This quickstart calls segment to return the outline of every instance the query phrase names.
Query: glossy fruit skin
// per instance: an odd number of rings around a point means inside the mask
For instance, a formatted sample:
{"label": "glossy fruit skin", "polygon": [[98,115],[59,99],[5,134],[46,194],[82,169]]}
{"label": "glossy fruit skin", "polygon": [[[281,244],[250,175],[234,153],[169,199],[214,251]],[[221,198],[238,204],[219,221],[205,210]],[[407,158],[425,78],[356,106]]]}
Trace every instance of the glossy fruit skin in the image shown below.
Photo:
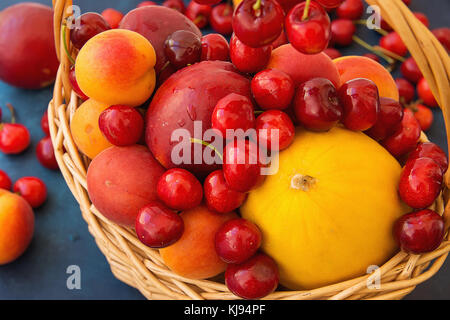
{"label": "glossy fruit skin", "polygon": [[422,99],[425,104],[430,107],[434,107],[438,105],[438,104],[425,78],[421,78],[423,79],[420,79],[417,85],[417,92],[420,99]]}
{"label": "glossy fruit skin", "polygon": [[255,10],[253,7],[258,0],[243,0],[236,9],[233,16],[233,29],[236,36],[245,44],[251,47],[260,47],[268,45],[274,42],[280,35],[283,30],[284,20],[284,15],[283,8],[279,5],[277,1],[271,0],[261,0],[259,9]]}
{"label": "glossy fruit skin", "polygon": [[215,60],[226,61],[230,61],[230,50],[228,42],[221,34],[215,33],[214,33],[203,36],[201,39],[202,48],[201,59],[203,61],[209,60],[211,61]]}
{"label": "glossy fruit skin", "polygon": [[70,39],[75,48],[80,49],[83,47],[86,42],[96,35],[104,31],[111,29],[110,25],[108,23],[103,16],[97,13],[93,12],[88,12],[83,14],[79,18],[75,19],[77,24],[79,21],[79,26],[75,25],[75,27],[71,30],[70,35]]}
{"label": "glossy fruit skin", "polygon": [[367,57],[377,62],[380,62],[380,60],[378,56],[372,53],[367,53],[362,56]]}
{"label": "glossy fruit skin", "polygon": [[238,265],[232,264],[228,265],[225,275],[225,282],[229,290],[236,295],[245,299],[259,299],[264,297],[273,292],[277,288],[279,281],[278,267],[273,259],[266,255],[262,254],[258,254],[243,263]]}
{"label": "glossy fruit skin", "polygon": [[406,80],[402,78],[398,78],[396,79],[395,80],[396,84],[399,91],[400,101],[403,104],[408,104],[413,100],[415,93],[415,89],[413,85]]}
{"label": "glossy fruit skin", "polygon": [[316,0],[319,4],[323,6],[324,8],[329,9],[337,8],[338,6],[342,4],[343,0]]}
{"label": "glossy fruit skin", "polygon": [[83,93],[78,84],[76,77],[75,66],[71,66],[69,73],[69,80],[72,86],[73,91],[76,93],[79,98],[80,98],[84,101],[88,100],[90,98],[85,94]]}
{"label": "glossy fruit skin", "polygon": [[106,8],[101,14],[103,17],[105,19],[112,29],[114,29],[118,28],[120,23],[124,16],[120,11],[110,8]]}
{"label": "glossy fruit skin", "polygon": [[212,8],[210,19],[210,24],[215,31],[221,34],[226,35],[230,35],[233,31],[232,23],[233,11],[233,7],[228,4],[224,3],[216,6]]}
{"label": "glossy fruit skin", "polygon": [[11,190],[12,184],[12,182],[9,176],[4,171],[0,170],[0,189]]}
{"label": "glossy fruit skin", "polygon": [[117,146],[126,146],[135,144],[142,138],[144,129],[144,120],[141,114],[135,108],[123,105],[115,105],[106,109],[100,114],[99,121],[99,126],[100,130],[109,142]]}
{"label": "glossy fruit skin", "polygon": [[400,37],[397,32],[390,32],[390,33],[384,36],[380,39],[380,46],[385,49],[397,54],[401,56],[405,56],[407,54],[408,50]]}
{"label": "glossy fruit skin", "polygon": [[140,2],[137,6],[137,8],[139,8],[152,5],[158,5],[155,2],[151,1],[144,1]]}
{"label": "glossy fruit skin", "polygon": [[203,198],[203,188],[201,184],[195,176],[187,170],[178,168],[168,170],[162,175],[157,184],[157,193],[160,200],[171,209],[183,211],[195,208],[200,204]]}
{"label": "glossy fruit skin", "polygon": [[306,2],[302,2],[291,9],[286,18],[286,25],[285,29],[288,38],[293,47],[302,53],[307,54],[315,54],[321,52],[327,47],[331,37],[331,25],[329,16],[321,6],[314,2],[310,3],[308,20],[302,21],[302,18]]}
{"label": "glossy fruit skin", "polygon": [[180,13],[184,13],[186,9],[183,1],[181,0],[167,0],[162,3],[163,6],[179,11]]}
{"label": "glossy fruit skin", "polygon": [[165,53],[172,66],[174,66],[177,70],[200,61],[201,59],[202,46],[200,37],[192,32],[184,30],[180,30],[175,32],[170,36],[167,39],[165,43]]}
{"label": "glossy fruit skin", "polygon": [[442,27],[444,28],[439,28],[432,30],[432,32],[437,39],[438,39],[447,51],[450,51],[450,28],[446,27]]}
{"label": "glossy fruit skin", "polygon": [[49,169],[54,170],[58,170],[59,168],[58,164],[56,160],[53,144],[50,137],[48,136],[40,140],[36,148],[36,155],[38,160],[41,164],[43,166]]}
{"label": "glossy fruit skin", "polygon": [[401,126],[403,115],[403,108],[400,103],[393,99],[389,98],[380,97],[380,111],[376,122],[369,130],[365,131],[366,134],[375,140],[378,141],[384,140],[396,132]]}
{"label": "glossy fruit skin", "polygon": [[4,123],[0,125],[0,151],[6,154],[18,154],[22,152],[27,149],[30,144],[30,134],[28,130],[25,126],[21,124],[16,124]]}
{"label": "glossy fruit skin", "polygon": [[184,223],[182,219],[178,214],[164,206],[163,204],[157,201],[152,201],[140,210],[136,218],[135,229],[139,240],[148,247],[155,248],[164,248],[174,243],[180,239],[184,230]]}
{"label": "glossy fruit skin", "polygon": [[199,4],[194,1],[190,1],[190,2],[186,9],[185,14],[191,21],[193,21],[198,28],[203,28],[209,23],[212,9],[212,7],[208,5],[203,5]]}
{"label": "glossy fruit skin", "polygon": [[289,107],[292,101],[295,91],[295,86],[294,82],[290,76],[282,71],[275,69],[267,69],[260,72],[254,76],[251,82],[251,87],[253,95],[259,107],[264,110],[275,109],[283,110]]}
{"label": "glossy fruit skin", "polygon": [[285,33],[284,30],[280,33],[280,35],[275,41],[271,43],[272,47],[273,50],[283,45],[288,43],[288,41]]}
{"label": "glossy fruit skin", "polygon": [[212,114],[211,119],[212,128],[216,130],[222,137],[227,138],[227,130],[231,130],[235,131],[241,128],[244,132],[255,127],[254,107],[250,99],[242,95],[232,93],[219,100],[217,103]]}
{"label": "glossy fruit skin", "polygon": [[356,31],[356,28],[352,20],[346,19],[336,19],[331,22],[331,42],[341,46],[347,46],[353,43],[353,36]]}
{"label": "glossy fruit skin", "polygon": [[211,6],[216,4],[220,2],[220,0],[192,0],[195,2],[202,5],[207,5]]}
{"label": "glossy fruit skin", "polygon": [[343,55],[337,49],[329,47],[329,48],[324,49],[323,52],[328,55],[331,59],[335,59],[340,57]]}
{"label": "glossy fruit skin", "polygon": [[419,158],[412,161],[408,161],[404,168],[400,177],[399,188],[399,194],[401,198],[406,204],[415,209],[422,209],[431,205],[436,199],[442,188],[443,173],[438,163],[430,158]]}
{"label": "glossy fruit skin", "polygon": [[439,247],[443,239],[445,231],[445,226],[443,218],[433,211],[428,209],[410,213],[403,216],[395,222],[393,233],[395,238],[402,251],[412,254],[420,254],[433,251]]}
{"label": "glossy fruit skin", "polygon": [[[43,132],[46,136],[49,136],[50,134],[48,119],[48,114],[47,110],[46,110],[43,115],[41,119],[40,125],[41,123],[41,128]],[[0,120],[1,122],[1,117]]]}
{"label": "glossy fruit skin", "polygon": [[[281,151],[287,148],[293,142],[295,134],[295,128],[293,123],[289,116],[285,112],[278,110],[268,110],[259,115],[256,121],[256,128],[258,136],[258,142],[260,146],[272,151]],[[272,130],[278,130],[278,142],[275,147],[272,140]]]}
{"label": "glossy fruit skin", "polygon": [[348,81],[342,85],[338,91],[339,99],[343,107],[344,111],[342,122],[348,129],[356,131],[364,131],[369,129],[376,123],[380,107],[380,101],[377,86],[370,80],[361,78]]}
{"label": "glossy fruit skin", "polygon": [[429,142],[424,142],[417,145],[416,149],[411,152],[408,157],[408,161],[412,161],[424,157],[433,159],[437,163],[438,163],[443,173],[447,172],[448,166],[448,159],[446,153],[437,145],[433,143]]}
{"label": "glossy fruit skin", "polygon": [[215,237],[215,245],[217,253],[222,260],[227,263],[239,264],[244,262],[252,257],[260,247],[262,238],[261,232],[255,224],[245,219],[237,218],[227,222],[220,228]]}
{"label": "glossy fruit skin", "polygon": [[432,111],[427,107],[426,106],[421,104],[418,104],[413,107],[414,115],[418,121],[423,132],[429,130],[433,122],[434,118]]}
{"label": "glossy fruit skin", "polygon": [[41,206],[45,201],[47,197],[47,189],[45,183],[41,179],[34,177],[25,177],[18,179],[15,183],[13,187],[13,191],[18,194],[22,197],[29,203],[32,208],[37,208]]}
{"label": "glossy fruit skin", "polygon": [[402,63],[400,69],[403,76],[405,78],[409,81],[413,83],[417,83],[423,77],[422,73],[419,68],[413,57],[409,57]]}
{"label": "glossy fruit skin", "polygon": [[364,6],[362,0],[344,0],[336,9],[336,13],[338,17],[342,19],[346,19],[355,20],[360,19],[364,12]]}
{"label": "glossy fruit skin", "polygon": [[247,193],[240,192],[230,189],[225,180],[224,175],[222,170],[217,170],[208,175],[208,176],[205,180],[204,185],[204,189],[205,201],[207,206],[209,210],[214,211],[220,213],[226,213],[231,212],[239,208],[243,204],[247,197]]}
{"label": "glossy fruit skin", "polygon": [[266,67],[270,59],[272,50],[270,45],[262,47],[257,48],[253,48],[248,46],[244,44],[233,34],[231,38],[230,45],[230,54],[231,60],[237,69],[245,73],[255,73],[260,71]]}

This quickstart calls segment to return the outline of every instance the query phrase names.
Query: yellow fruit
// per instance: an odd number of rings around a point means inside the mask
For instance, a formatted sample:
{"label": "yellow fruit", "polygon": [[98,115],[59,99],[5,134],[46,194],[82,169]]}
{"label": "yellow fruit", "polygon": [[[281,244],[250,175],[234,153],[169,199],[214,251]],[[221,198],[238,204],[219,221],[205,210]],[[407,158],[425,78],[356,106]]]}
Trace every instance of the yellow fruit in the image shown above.
{"label": "yellow fruit", "polygon": [[262,187],[251,192],[247,201],[241,209],[242,216],[257,224],[263,235],[262,249],[277,261],[280,271],[281,283],[290,289],[311,289],[345,280],[365,274],[368,267],[372,265],[380,266],[395,253],[397,249],[392,234],[393,224],[397,218],[409,210],[399,199],[397,189],[401,168],[398,162],[383,148],[376,142],[364,134],[337,127],[326,133],[315,133],[299,129],[293,144],[280,154],[279,169],[275,175],[268,176]]}

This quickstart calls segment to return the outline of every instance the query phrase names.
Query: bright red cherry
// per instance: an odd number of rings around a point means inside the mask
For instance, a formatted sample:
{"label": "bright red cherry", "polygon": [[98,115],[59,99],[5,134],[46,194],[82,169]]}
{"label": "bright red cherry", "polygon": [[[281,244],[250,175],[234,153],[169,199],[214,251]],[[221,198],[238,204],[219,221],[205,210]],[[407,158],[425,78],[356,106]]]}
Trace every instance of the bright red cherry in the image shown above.
{"label": "bright red cherry", "polygon": [[229,264],[225,273],[225,282],[229,290],[234,294],[245,299],[260,299],[272,293],[277,288],[279,281],[279,277],[278,268],[274,260],[268,256],[260,253],[241,264]]}
{"label": "bright red cherry", "polygon": [[311,1],[309,5],[309,12],[306,18],[303,19],[305,8],[307,2],[300,3],[290,10],[286,18],[286,28],[287,37],[294,48],[305,54],[315,54],[321,52],[327,47],[331,37],[331,25],[329,16],[321,6],[313,1]]}
{"label": "bright red cherry", "polygon": [[339,50],[330,47],[323,50],[323,53],[327,54],[331,59],[335,59],[341,57],[342,55]]}
{"label": "bright red cherry", "polygon": [[220,2],[222,0],[192,0],[199,4],[204,5],[209,5],[211,6],[216,4]]}
{"label": "bright red cherry", "polygon": [[425,78],[421,78],[418,83],[417,86],[417,92],[420,99],[422,99],[425,104],[430,107],[434,107],[438,105],[438,104]]}
{"label": "bright red cherry", "polygon": [[424,158],[424,157],[433,159],[437,163],[438,163],[443,173],[447,172],[448,166],[448,159],[446,153],[437,145],[433,143],[429,142],[424,142],[417,145],[416,149],[411,152],[408,157],[408,161],[413,161],[419,158]]}
{"label": "bright red cherry", "polygon": [[48,136],[40,140],[36,148],[36,155],[38,160],[41,164],[43,166],[49,169],[53,170],[57,170],[59,169],[58,164],[56,160],[53,144],[50,137]]}
{"label": "bright red cherry", "polygon": [[76,77],[75,70],[75,65],[71,66],[69,73],[69,80],[71,84],[73,90],[77,95],[79,97],[84,101],[89,99],[89,97],[83,93],[78,84]]}
{"label": "bright red cherry", "polygon": [[204,28],[209,22],[211,14],[212,8],[211,6],[207,5],[201,5],[194,1],[190,1],[186,9],[185,14],[188,18],[195,23],[199,29]]}
{"label": "bright red cherry", "polygon": [[195,176],[187,170],[178,168],[168,170],[162,175],[157,184],[157,193],[160,200],[171,209],[183,211],[197,207],[201,203],[203,196],[203,188],[201,184]]}
{"label": "bright red cherry", "polygon": [[413,12],[413,13],[419,21],[421,21],[428,29],[429,25],[429,21],[427,17],[424,13],[420,12]]}
{"label": "bright red cherry", "polygon": [[[272,151],[280,151],[286,149],[293,142],[295,134],[295,128],[293,122],[287,114],[279,110],[268,110],[259,115],[256,121],[256,129],[258,136],[258,142],[260,146]],[[273,141],[276,136],[278,141]]]}
{"label": "bright red cherry", "polygon": [[116,105],[108,108],[102,112],[99,118],[99,128],[108,140],[111,143],[118,146],[126,146],[135,144],[142,138],[144,127],[144,120],[141,114],[134,108],[122,105]]}
{"label": "bright red cherry", "polygon": [[418,121],[423,132],[424,131],[428,131],[431,126],[433,122],[434,118],[432,111],[427,107],[426,106],[421,104],[417,104],[412,107],[413,112],[414,110],[414,115],[415,117]]}
{"label": "bright red cherry", "polygon": [[162,3],[163,6],[179,11],[180,13],[184,13],[186,9],[183,1],[181,0],[167,0]]}
{"label": "bright red cherry", "polygon": [[217,170],[208,175],[209,176],[205,179],[204,186],[204,191],[205,199],[207,206],[210,210],[215,211],[221,213],[226,213],[231,212],[239,208],[243,204],[247,197],[247,193],[240,192],[230,189],[225,180],[222,170]]}
{"label": "bright red cherry", "polygon": [[400,56],[404,56],[407,54],[408,50],[404,43],[400,37],[397,32],[394,31],[384,36],[380,39],[380,46],[383,48]]}
{"label": "bright red cherry", "polygon": [[280,35],[283,29],[284,19],[284,13],[283,9],[277,1],[273,0],[243,0],[236,9],[233,16],[233,29],[236,36],[245,44],[251,47],[260,47],[268,45],[274,42]]}
{"label": "bright red cherry", "polygon": [[380,60],[378,56],[372,53],[367,53],[362,56],[364,56],[373,60],[379,63],[380,63]]}
{"label": "bright red cherry", "polygon": [[275,109],[284,109],[288,108],[292,101],[295,91],[295,86],[294,82],[290,76],[282,71],[275,69],[266,69],[255,75],[251,82],[251,89],[258,106],[264,110]]}
{"label": "bright red cherry", "polygon": [[413,57],[409,57],[401,64],[401,68],[400,69],[403,76],[409,81],[413,83],[417,83],[423,76],[421,71],[418,66]]}
{"label": "bright red cherry", "polygon": [[233,31],[232,23],[233,11],[233,7],[227,3],[223,3],[213,7],[211,14],[210,20],[210,24],[215,31],[221,34],[226,35],[230,35]]}
{"label": "bright red cherry", "polygon": [[403,117],[403,108],[400,103],[395,100],[390,98],[380,97],[380,111],[376,123],[369,130],[365,131],[366,134],[374,139],[374,140],[379,141],[383,140],[395,133],[401,126],[401,122]]}
{"label": "bright red cherry", "polygon": [[217,254],[224,262],[228,263],[239,264],[244,262],[252,257],[260,247],[262,237],[261,232],[255,224],[245,219],[240,218],[236,218],[225,223],[218,231],[215,237],[215,246]]}
{"label": "bright red cherry", "polygon": [[83,47],[86,42],[96,35],[112,28],[110,26],[103,16],[97,13],[93,12],[87,12],[78,17],[76,21],[75,27],[71,30],[70,35],[70,39],[75,48],[80,49]]}
{"label": "bright red cherry", "polygon": [[6,104],[11,113],[11,123],[4,123],[0,122],[0,151],[6,154],[18,154],[22,152],[27,149],[30,144],[30,134],[28,129],[24,125],[15,123],[15,119],[14,108],[10,104]]}
{"label": "bright red cherry", "polygon": [[444,28],[438,28],[431,31],[438,40],[444,47],[448,51],[450,51],[450,28],[446,27],[442,27]]}
{"label": "bright red cherry", "polygon": [[373,81],[366,79],[360,78],[348,81],[341,86],[338,92],[339,98],[344,110],[342,122],[348,129],[356,131],[364,131],[372,127],[377,121],[378,115],[380,108],[380,103],[378,89]]}
{"label": "bright red cherry", "polygon": [[314,78],[302,84],[297,88],[293,105],[295,114],[298,121],[306,128],[313,131],[328,131],[338,123],[341,119],[343,114],[343,110],[339,102],[338,95],[336,89],[329,79],[321,78]]}
{"label": "bright red cherry", "polygon": [[176,68],[176,69],[180,69],[200,61],[201,59],[202,47],[201,38],[192,32],[185,30],[178,30],[168,37],[165,43],[165,53],[172,66]]}
{"label": "bright red cherry", "polygon": [[0,170],[0,189],[11,190],[12,184],[12,182],[9,176],[4,171]]}
{"label": "bright red cherry", "polygon": [[139,240],[148,247],[155,248],[163,248],[173,244],[180,239],[184,231],[184,223],[182,218],[176,213],[157,201],[152,201],[141,209],[140,210],[136,218],[135,229]]}
{"label": "bright red cherry", "polygon": [[16,181],[13,187],[13,191],[21,196],[29,203],[32,208],[37,208],[41,206],[45,201],[47,197],[47,189],[45,183],[41,179],[34,177],[23,177]]}
{"label": "bright red cherry", "polygon": [[[49,126],[48,118],[48,114],[47,110],[46,110],[41,118],[41,123],[40,121],[42,131],[43,131],[46,136],[48,136],[50,135]],[[1,118],[0,120],[1,122]]]}
{"label": "bright red cherry", "polygon": [[266,67],[270,59],[272,50],[270,45],[262,47],[257,48],[253,48],[248,46],[244,44],[233,34],[231,38],[230,45],[230,54],[231,60],[236,68],[242,72],[249,73],[255,73],[260,71]]}
{"label": "bright red cherry", "polygon": [[101,14],[106,21],[107,21],[111,28],[115,29],[118,28],[121,21],[124,15],[120,11],[110,8],[106,9],[101,13]]}
{"label": "bright red cherry", "polygon": [[336,13],[339,18],[344,19],[357,20],[361,18],[364,12],[364,6],[362,0],[344,0],[336,9]]}
{"label": "bright red cherry", "polygon": [[137,5],[137,8],[139,8],[152,5],[158,5],[155,2],[151,1],[143,1]]}
{"label": "bright red cherry", "polygon": [[353,36],[356,31],[356,28],[352,20],[346,19],[336,19],[331,22],[331,42],[341,46],[346,46],[350,45],[353,41]]}
{"label": "bright red cherry", "polygon": [[201,39],[202,47],[201,60],[204,61],[206,60],[211,61],[213,60],[228,61],[230,60],[230,51],[228,42],[221,34],[215,33],[214,33],[203,36]]}
{"label": "bright red cherry", "polygon": [[444,219],[438,214],[431,210],[427,209],[415,212],[412,212],[401,217],[397,220],[394,226],[394,236],[401,250],[413,254],[421,254],[433,251],[438,248],[442,241],[445,233],[445,226]]}
{"label": "bright red cherry", "polygon": [[336,8],[342,4],[343,0],[316,0],[317,2],[325,8],[327,9],[331,9]]}
{"label": "bright red cherry", "polygon": [[398,89],[400,98],[400,102],[405,105],[410,103],[413,99],[415,95],[415,89],[413,85],[406,80],[402,78],[398,78],[394,80],[396,84]]}

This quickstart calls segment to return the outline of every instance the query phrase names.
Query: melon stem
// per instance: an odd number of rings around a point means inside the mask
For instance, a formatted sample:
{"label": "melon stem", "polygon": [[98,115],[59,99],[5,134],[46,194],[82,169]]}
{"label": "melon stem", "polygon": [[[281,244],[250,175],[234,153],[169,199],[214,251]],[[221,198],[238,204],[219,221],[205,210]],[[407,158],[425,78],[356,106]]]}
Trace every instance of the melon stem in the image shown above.
{"label": "melon stem", "polygon": [[313,187],[317,180],[315,178],[308,175],[297,174],[292,177],[291,182],[291,188],[298,190],[307,191],[308,191]]}

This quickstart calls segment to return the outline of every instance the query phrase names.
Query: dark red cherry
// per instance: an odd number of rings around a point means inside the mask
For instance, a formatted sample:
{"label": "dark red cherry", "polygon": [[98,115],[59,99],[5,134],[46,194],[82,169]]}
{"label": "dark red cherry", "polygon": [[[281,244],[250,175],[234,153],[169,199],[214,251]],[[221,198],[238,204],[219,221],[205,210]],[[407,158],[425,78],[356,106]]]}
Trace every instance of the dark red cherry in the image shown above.
{"label": "dark red cherry", "polygon": [[419,158],[424,158],[424,157],[433,159],[440,167],[443,173],[447,172],[448,166],[448,159],[446,153],[437,145],[431,142],[425,142],[423,143],[419,143],[414,151],[411,152],[408,157],[408,161],[412,161]]}
{"label": "dark red cherry", "polygon": [[273,151],[280,151],[286,149],[293,142],[295,134],[295,128],[293,122],[287,114],[279,110],[268,110],[259,115],[256,121],[256,129],[258,136],[258,145],[262,148]]}
{"label": "dark red cherry", "polygon": [[389,98],[380,97],[380,111],[376,123],[368,130],[364,132],[375,140],[380,141],[387,138],[393,134],[401,127],[401,123],[403,116],[403,108],[400,103],[393,99]]}
{"label": "dark red cherry", "polygon": [[29,203],[32,208],[37,208],[43,205],[47,198],[47,188],[44,182],[40,179],[36,177],[25,177],[18,179],[15,183],[13,187],[14,192],[22,197]]}
{"label": "dark red cherry", "polygon": [[10,178],[7,174],[7,173],[1,170],[0,171],[0,189],[11,190],[12,184],[12,182]]}
{"label": "dark red cherry", "polygon": [[69,80],[71,84],[72,88],[76,95],[82,99],[84,101],[88,100],[89,98],[88,96],[83,93],[78,84],[76,77],[75,70],[75,65],[71,66],[69,73]]}
{"label": "dark red cherry", "polygon": [[260,71],[266,67],[270,59],[272,50],[270,45],[262,47],[257,48],[253,48],[248,46],[244,44],[233,34],[231,38],[230,45],[230,54],[231,60],[237,69],[242,72],[249,73],[255,73]]}
{"label": "dark red cherry", "polygon": [[380,63],[380,60],[378,56],[372,53],[367,53],[362,56],[364,56],[373,60],[379,63]]}
{"label": "dark red cherry", "polygon": [[417,83],[423,76],[422,73],[419,68],[413,57],[408,57],[401,65],[401,72],[404,77],[405,78],[413,83]]}
{"label": "dark red cherry", "polygon": [[162,3],[163,6],[176,10],[181,13],[184,13],[186,9],[183,1],[181,0],[167,0]]}
{"label": "dark red cherry", "polygon": [[323,6],[324,8],[329,9],[337,8],[338,6],[342,4],[343,0],[316,0],[319,4]]}
{"label": "dark red cherry", "polygon": [[361,0],[344,0],[336,9],[336,13],[339,18],[344,19],[357,20],[361,18],[364,12],[364,8],[363,1]]}
{"label": "dark red cherry", "polygon": [[409,104],[413,99],[415,95],[415,89],[413,85],[409,82],[406,80],[402,78],[398,78],[394,80],[396,84],[399,92],[400,102],[405,105]]}
{"label": "dark red cherry", "polygon": [[429,25],[429,21],[427,17],[424,13],[420,12],[413,12],[413,13],[419,21],[421,21],[428,29]]}
{"label": "dark red cherry", "polygon": [[210,18],[210,23],[213,29],[217,32],[224,35],[230,35],[233,31],[232,22],[233,12],[233,8],[230,4],[223,3],[213,7]]}
{"label": "dark red cherry", "polygon": [[335,59],[341,57],[342,55],[340,51],[334,48],[333,48],[330,47],[323,50],[323,53],[327,54],[331,59]]}
{"label": "dark red cherry", "polygon": [[292,101],[295,91],[295,86],[294,82],[290,76],[282,71],[275,69],[266,69],[255,75],[251,82],[251,87],[253,95],[259,107],[265,110],[274,109],[284,109],[288,108]]}
{"label": "dark red cherry", "polygon": [[74,27],[70,33],[70,37],[71,41],[75,48],[80,49],[83,47],[86,42],[96,35],[112,28],[110,26],[103,16],[97,13],[93,12],[87,12],[78,17],[75,22]]}
{"label": "dark red cherry", "polygon": [[185,14],[188,18],[195,23],[199,29],[204,28],[209,22],[211,14],[212,8],[210,5],[203,5],[198,3],[194,1],[190,1],[189,4],[186,9]]}
{"label": "dark red cherry", "polygon": [[380,46],[383,48],[400,56],[404,56],[407,54],[408,50],[404,43],[400,37],[397,32],[392,32],[380,38]]}
{"label": "dark red cherry", "polygon": [[53,144],[50,137],[46,137],[40,140],[36,148],[36,155],[41,165],[49,169],[53,170],[57,170],[59,169],[57,161],[55,155]]}
{"label": "dark red cherry", "polygon": [[[48,114],[47,110],[46,110],[41,118],[41,123],[40,121],[42,131],[43,131],[46,136],[49,136],[50,134],[48,118]],[[0,120],[1,122],[1,118]]]}
{"label": "dark red cherry", "polygon": [[201,61],[206,61],[204,60],[213,61],[211,60],[230,61],[230,51],[228,41],[221,35],[217,33],[214,33],[203,36],[201,39],[202,47]]}
{"label": "dark red cherry", "polygon": [[195,2],[201,5],[207,5],[211,6],[216,4],[220,2],[222,0],[193,0],[193,2]]}
{"label": "dark red cherry", "polygon": [[192,32],[185,30],[178,30],[168,37],[165,43],[165,53],[172,66],[174,66],[177,70],[200,61],[201,59],[202,46],[200,37]]}
{"label": "dark red cherry", "polygon": [[356,30],[356,28],[352,20],[346,19],[336,19],[331,22],[331,42],[338,45],[342,46],[346,46],[350,45],[353,41],[353,36]]}
{"label": "dark red cherry", "polygon": [[438,28],[431,31],[438,40],[444,47],[447,51],[450,51],[450,28],[446,27],[442,27],[444,28]]}
{"label": "dark red cherry", "polygon": [[425,104],[430,107],[434,107],[438,105],[438,104],[435,98],[427,81],[425,78],[421,78],[417,84],[417,92],[420,99],[422,99]]}

